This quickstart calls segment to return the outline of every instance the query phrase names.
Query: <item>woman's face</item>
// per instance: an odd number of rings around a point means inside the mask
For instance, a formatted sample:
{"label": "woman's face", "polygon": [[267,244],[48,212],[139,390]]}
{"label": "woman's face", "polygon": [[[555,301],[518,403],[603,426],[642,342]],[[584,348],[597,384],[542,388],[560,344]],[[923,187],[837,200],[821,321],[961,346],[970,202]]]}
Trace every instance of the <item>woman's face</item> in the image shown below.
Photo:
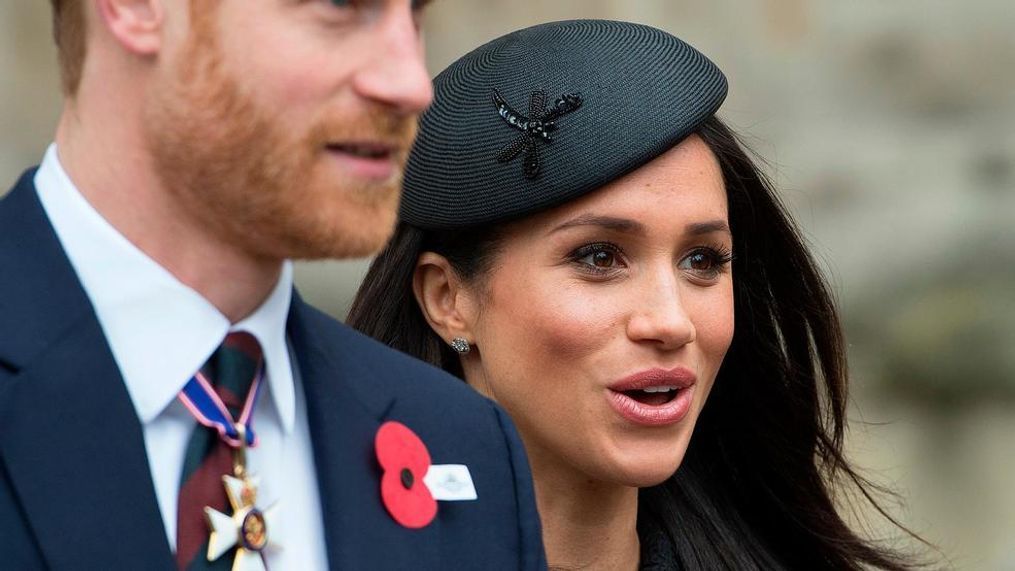
{"label": "woman's face", "polygon": [[571,471],[581,478],[633,486],[656,485],[677,470],[734,332],[733,287],[729,261],[732,247],[724,186],[716,159],[701,139],[693,136],[630,175],[573,202],[509,225],[492,268],[471,290],[478,308],[470,332],[477,348],[463,362],[468,382],[503,405],[517,423],[535,470]]}

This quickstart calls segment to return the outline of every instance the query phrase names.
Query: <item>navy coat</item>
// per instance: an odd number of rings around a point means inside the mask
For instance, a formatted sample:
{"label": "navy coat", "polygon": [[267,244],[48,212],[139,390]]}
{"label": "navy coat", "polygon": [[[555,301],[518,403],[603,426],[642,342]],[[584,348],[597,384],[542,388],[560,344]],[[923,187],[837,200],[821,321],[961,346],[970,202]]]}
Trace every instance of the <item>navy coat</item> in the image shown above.
{"label": "navy coat", "polygon": [[[309,306],[294,294],[287,327],[303,383],[331,569],[546,569],[529,468],[519,439],[506,413],[456,379],[365,337]],[[175,569],[150,475],[140,423],[94,311],[37,197],[32,169],[0,203],[0,569]],[[440,502],[436,519],[420,531],[399,526],[385,510],[380,497],[380,470],[372,443],[380,424],[395,419],[412,428],[428,447],[434,464],[463,463],[470,469],[480,499],[470,502]]]}

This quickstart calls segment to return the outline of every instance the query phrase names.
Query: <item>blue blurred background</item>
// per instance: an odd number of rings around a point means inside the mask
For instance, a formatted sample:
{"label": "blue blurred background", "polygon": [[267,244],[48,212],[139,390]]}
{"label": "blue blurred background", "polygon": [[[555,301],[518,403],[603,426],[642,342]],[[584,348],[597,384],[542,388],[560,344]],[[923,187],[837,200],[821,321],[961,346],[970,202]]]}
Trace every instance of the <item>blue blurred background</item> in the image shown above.
{"label": "blue blurred background", "polygon": [[[474,47],[507,31],[544,21],[589,17],[639,21],[668,30],[708,54],[730,76],[731,94],[721,113],[769,163],[769,169],[830,278],[845,316],[853,374],[853,404],[849,448],[868,476],[899,491],[906,501],[890,511],[941,548],[947,567],[976,570],[1015,569],[1015,7],[1010,0],[710,0],[436,0],[425,21],[431,71],[435,73]],[[0,9],[0,185],[6,190],[24,168],[38,162],[51,139],[61,103],[47,1],[3,0]],[[299,264],[297,281],[307,298],[342,318],[367,262]],[[887,527],[875,525],[872,534],[892,533]]]}

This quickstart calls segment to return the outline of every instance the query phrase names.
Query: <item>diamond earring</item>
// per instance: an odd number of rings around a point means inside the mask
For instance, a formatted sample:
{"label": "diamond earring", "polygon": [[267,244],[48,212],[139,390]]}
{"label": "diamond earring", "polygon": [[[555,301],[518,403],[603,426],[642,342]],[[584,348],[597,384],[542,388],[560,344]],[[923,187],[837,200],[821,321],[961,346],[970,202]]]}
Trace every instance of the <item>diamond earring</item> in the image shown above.
{"label": "diamond earring", "polygon": [[464,338],[460,337],[456,337],[450,342],[450,346],[457,352],[462,355],[466,354],[471,350],[471,346],[469,342]]}

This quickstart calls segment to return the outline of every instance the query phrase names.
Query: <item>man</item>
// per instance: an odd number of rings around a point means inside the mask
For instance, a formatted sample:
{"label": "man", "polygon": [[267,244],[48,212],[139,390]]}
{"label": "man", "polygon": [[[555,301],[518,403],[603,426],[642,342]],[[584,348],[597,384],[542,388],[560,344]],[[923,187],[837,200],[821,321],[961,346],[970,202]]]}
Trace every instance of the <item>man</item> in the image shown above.
{"label": "man", "polygon": [[419,114],[432,98],[422,58],[418,5],[400,0],[52,0],[66,102],[55,138],[40,167],[27,172],[0,206],[0,567],[15,569],[321,569],[522,569],[545,567],[528,468],[519,440],[503,412],[449,377],[366,339],[306,305],[292,290],[291,258],[358,257],[378,250],[393,228],[402,169]]}

